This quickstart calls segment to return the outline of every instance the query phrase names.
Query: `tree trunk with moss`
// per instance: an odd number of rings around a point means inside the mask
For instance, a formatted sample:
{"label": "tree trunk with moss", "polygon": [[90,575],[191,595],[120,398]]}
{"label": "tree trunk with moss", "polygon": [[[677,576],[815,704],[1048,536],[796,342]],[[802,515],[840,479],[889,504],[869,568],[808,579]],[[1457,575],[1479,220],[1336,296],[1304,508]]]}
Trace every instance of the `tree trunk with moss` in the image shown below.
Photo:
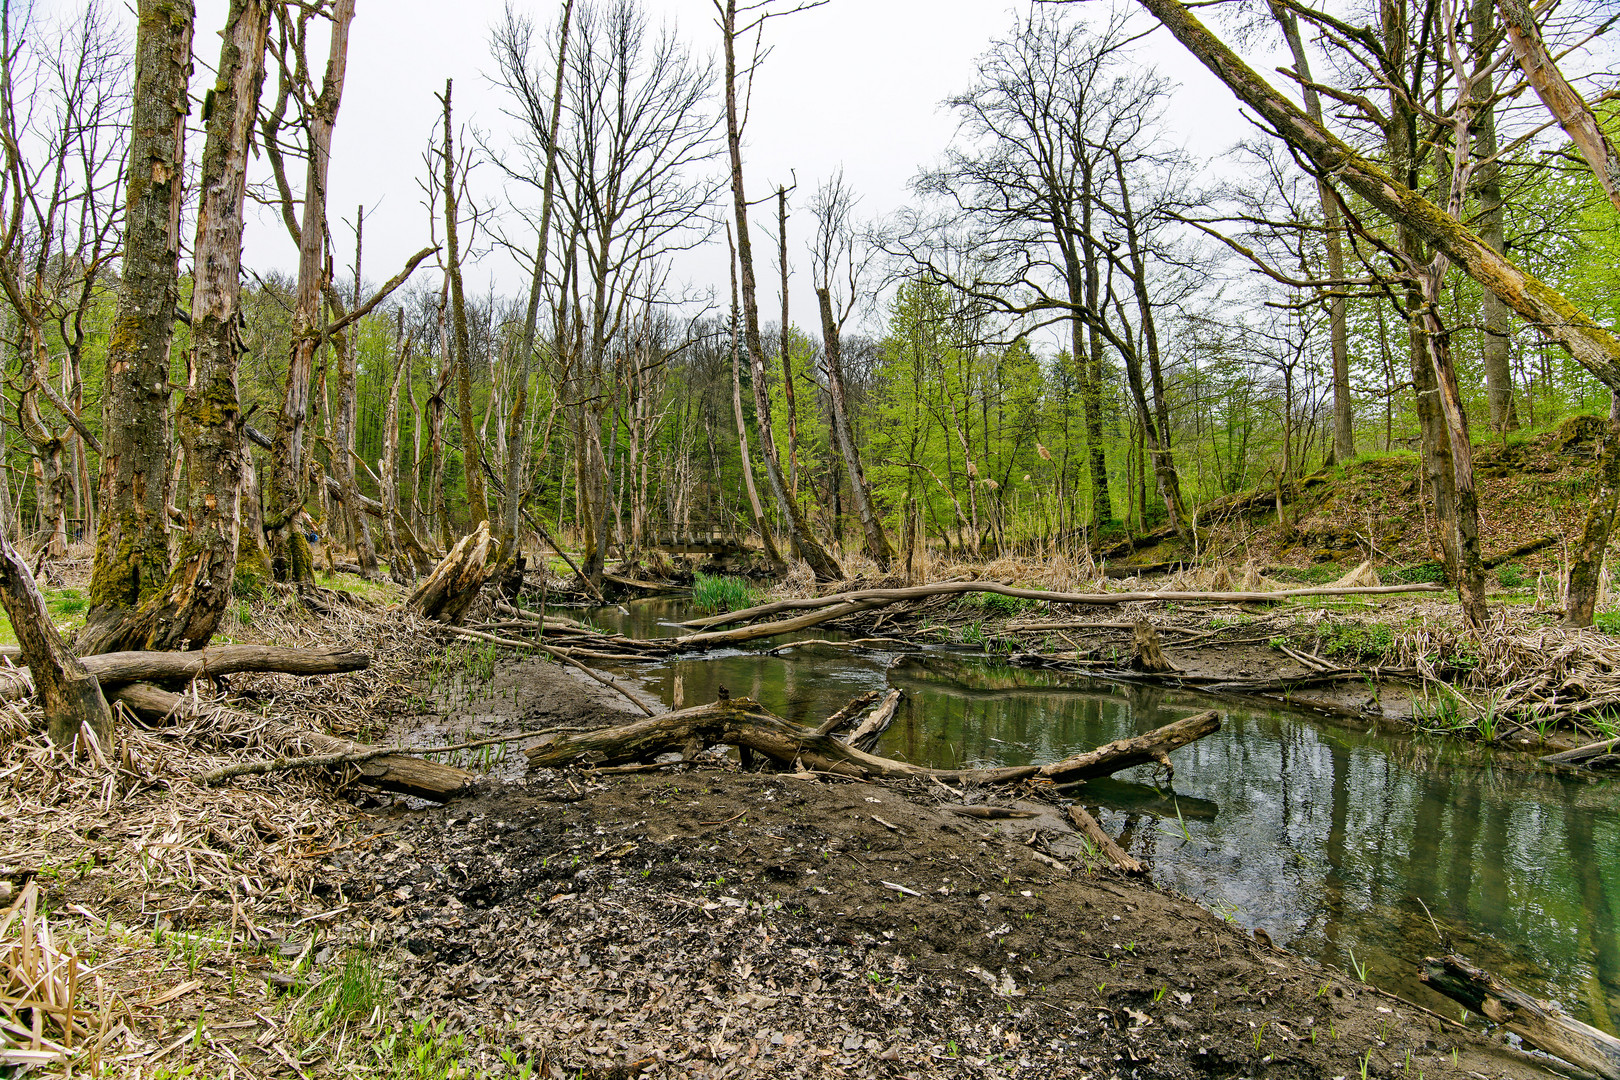
{"label": "tree trunk with moss", "polygon": [[199,649],[207,646],[231,598],[242,529],[241,496],[244,468],[237,372],[242,352],[239,303],[243,222],[249,145],[262,86],[270,10],[269,0],[231,0],[215,86],[211,92],[201,176],[195,252],[190,379],[178,413],[180,433],[190,474],[184,529],[173,568],[162,587],[124,624],[121,632],[102,641],[97,651]]}
{"label": "tree trunk with moss", "polygon": [[325,208],[332,138],[346,71],[348,37],[355,10],[355,0],[336,0],[331,14],[333,24],[327,64],[320,93],[311,106],[308,118],[309,143],[302,216],[299,228],[299,266],[295,297],[292,343],[282,407],[272,448],[272,475],[265,489],[265,525],[269,539],[272,568],[277,580],[303,585],[313,583],[314,564],[310,546],[298,524],[306,497],[310,465],[305,452],[315,352],[323,332],[320,316],[325,270],[323,257],[326,228]]}
{"label": "tree trunk with moss", "polygon": [[169,570],[165,497],[171,459],[169,432],[170,343],[178,297],[179,228],[184,191],[184,140],[194,16],[192,0],[141,0],[138,6],[132,127],[125,178],[126,218],[121,278],[106,360],[104,433],[99,502],[101,507],[86,626],[80,637],[82,651],[101,651],[133,610],[163,582]]}

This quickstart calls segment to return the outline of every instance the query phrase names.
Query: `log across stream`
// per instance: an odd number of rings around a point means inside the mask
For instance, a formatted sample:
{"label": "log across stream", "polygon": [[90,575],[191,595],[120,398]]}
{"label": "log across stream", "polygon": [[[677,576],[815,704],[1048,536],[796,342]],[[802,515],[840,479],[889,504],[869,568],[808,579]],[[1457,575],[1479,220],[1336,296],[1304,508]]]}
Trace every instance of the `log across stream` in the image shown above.
{"label": "log across stream", "polygon": [[[1557,999],[1572,1015],[1610,1031],[1620,1030],[1620,825],[1613,790],[1531,770],[1451,740],[1427,740],[1371,731],[1296,712],[1240,708],[1222,701],[1223,730],[1177,751],[1174,794],[1154,790],[1147,768],[1089,782],[1075,794],[1130,854],[1151,864],[1154,881],[1184,891],[1245,926],[1262,926],[1278,944],[1351,972],[1360,963],[1373,981],[1454,1017],[1457,1008],[1418,980],[1421,959],[1442,950],[1417,898],[1423,899],[1457,951],[1539,997]],[[891,656],[811,647],[768,656],[773,641],[700,657],[610,667],[620,679],[671,705],[713,702],[722,687],[798,724],[813,726],[858,693],[899,687],[906,697],[874,753],[940,768],[1052,761],[1207,709],[1209,699],[1141,686],[1122,687],[1054,673],[945,658],[907,659],[890,669]],[[657,599],[592,613],[596,625],[642,638],[669,634],[690,609],[678,600]],[[818,628],[805,637],[836,637]]]}

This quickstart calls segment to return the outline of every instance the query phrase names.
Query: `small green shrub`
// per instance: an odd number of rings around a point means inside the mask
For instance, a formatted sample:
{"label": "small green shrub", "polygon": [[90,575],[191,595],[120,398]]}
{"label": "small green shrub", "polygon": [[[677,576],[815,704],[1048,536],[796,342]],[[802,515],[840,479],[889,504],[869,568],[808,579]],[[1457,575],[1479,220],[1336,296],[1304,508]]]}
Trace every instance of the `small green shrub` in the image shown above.
{"label": "small green shrub", "polygon": [[1508,564],[1500,567],[1497,572],[1497,578],[1500,585],[1505,588],[1519,588],[1528,581],[1524,568],[1516,564]]}
{"label": "small green shrub", "polygon": [[988,616],[1011,616],[1022,612],[1036,605],[1040,601],[988,592],[984,593],[970,593],[965,598],[966,603],[977,608]]}
{"label": "small green shrub", "polygon": [[1620,612],[1596,612],[1594,616],[1594,627],[1605,634],[1614,635],[1620,635]]}
{"label": "small green shrub", "polygon": [[733,576],[708,575],[700,572],[695,575],[692,593],[694,604],[699,610],[708,613],[717,613],[733,611],[752,606],[758,602],[758,591],[745,579]]}
{"label": "small green shrub", "polygon": [[1394,646],[1394,634],[1388,625],[1374,623],[1347,622],[1324,625],[1324,637],[1321,651],[1324,656],[1340,657],[1352,660],[1378,660],[1384,658]]}
{"label": "small green shrub", "polygon": [[1387,576],[1394,583],[1408,584],[1429,583],[1444,583],[1446,579],[1444,566],[1435,560],[1408,567],[1393,568]]}

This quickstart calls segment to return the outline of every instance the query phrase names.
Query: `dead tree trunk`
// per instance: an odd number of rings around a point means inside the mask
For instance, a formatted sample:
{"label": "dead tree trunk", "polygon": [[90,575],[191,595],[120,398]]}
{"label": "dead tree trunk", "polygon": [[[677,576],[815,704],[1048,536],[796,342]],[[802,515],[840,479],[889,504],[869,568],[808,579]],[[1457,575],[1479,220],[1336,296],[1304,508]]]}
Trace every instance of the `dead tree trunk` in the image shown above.
{"label": "dead tree trunk", "polygon": [[268,0],[233,0],[229,9],[203,155],[195,248],[192,304],[190,381],[178,412],[180,433],[190,472],[185,526],[168,579],[114,632],[99,634],[94,652],[119,649],[200,649],[208,644],[231,598],[242,531],[241,490],[245,467],[236,376],[242,352],[239,301],[243,220],[249,147],[262,85],[270,11]]}
{"label": "dead tree trunk", "polygon": [[851,493],[861,525],[867,552],[883,571],[887,571],[894,559],[894,551],[872,504],[871,491],[864,472],[849,420],[845,394],[840,331],[835,318],[829,288],[817,287],[817,293],[823,332],[823,346],[827,369],[829,396],[832,404],[833,430],[839,453],[844,463]]}
{"label": "dead tree trunk", "polygon": [[1420,978],[1430,986],[1490,1020],[1508,1028],[1536,1048],[1608,1080],[1620,1080],[1620,1039],[1564,1015],[1557,1006],[1537,999],[1505,983],[1456,954],[1440,958],[1426,957]]}
{"label": "dead tree trunk", "polygon": [[138,10],[132,128],[125,180],[127,210],[121,278],[106,362],[105,411],[98,532],[82,649],[99,652],[107,639],[116,637],[125,618],[162,583],[170,570],[165,499],[171,459],[169,436],[170,343],[179,296],[178,273],[181,210],[184,194],[184,141],[195,12],[192,0],[142,0]]}
{"label": "dead tree trunk", "polygon": [[299,264],[293,323],[293,337],[281,411],[275,435],[270,482],[265,487],[265,523],[270,542],[272,567],[277,579],[301,585],[313,583],[314,564],[311,549],[297,522],[306,498],[310,468],[306,456],[306,434],[315,352],[324,330],[320,324],[322,290],[325,279],[326,202],[331,143],[346,72],[349,31],[355,12],[355,0],[335,0],[331,16],[333,23],[328,60],[320,92],[311,105],[308,118],[309,141],[302,218],[298,228]]}
{"label": "dead tree trunk", "polygon": [[793,545],[819,581],[841,580],[843,570],[814,536],[796,500],[791,495],[777,457],[767,396],[763,344],[760,333],[756,281],[741,158],[742,122],[738,111],[736,87],[736,0],[723,0],[721,27],[724,47],[726,124],[742,296],[744,338],[752,371],[757,423],[767,478]]}
{"label": "dead tree trunk", "polygon": [[1135,622],[1132,633],[1132,654],[1129,666],[1132,670],[1149,673],[1169,673],[1177,670],[1164,655],[1157,632],[1151,623],[1143,619]]}
{"label": "dead tree trunk", "polygon": [[470,515],[474,525],[487,522],[489,513],[482,469],[482,448],[473,414],[471,391],[471,357],[460,261],[456,165],[452,127],[452,80],[447,80],[443,98],[444,220],[446,235],[446,269],[450,299],[459,417],[462,436],[463,474]]}
{"label": "dead tree trunk", "polygon": [[406,606],[423,617],[453,624],[459,622],[478,595],[487,574],[487,561],[491,544],[487,520],[479,523],[474,532],[461,538],[432,572],[417,587],[407,599]]}
{"label": "dead tree trunk", "polygon": [[[735,249],[731,254],[732,310],[731,315],[731,343],[732,401],[738,436],[744,483],[756,529],[760,536],[768,560],[773,570],[779,574],[786,573],[786,565],[777,548],[766,519],[756,485],[741,397],[740,380],[740,314]],[[728,224],[728,248],[730,245],[730,228]]]}
{"label": "dead tree trunk", "polygon": [[89,727],[103,753],[111,752],[112,744],[112,715],[96,679],[68,647],[54,625],[34,578],[0,526],[0,599],[20,645],[22,658],[32,674],[36,697],[46,719],[48,737],[57,747],[68,748],[77,739],[82,725]]}

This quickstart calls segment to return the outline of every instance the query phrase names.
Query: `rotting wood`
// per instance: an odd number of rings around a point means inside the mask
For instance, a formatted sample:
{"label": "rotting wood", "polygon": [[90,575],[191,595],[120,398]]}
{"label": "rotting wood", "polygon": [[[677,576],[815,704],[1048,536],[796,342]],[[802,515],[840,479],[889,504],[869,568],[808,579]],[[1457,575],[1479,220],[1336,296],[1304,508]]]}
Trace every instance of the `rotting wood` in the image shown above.
{"label": "rotting wood", "polygon": [[941,807],[946,811],[962,816],[985,820],[1027,819],[1037,817],[1037,812],[997,806],[973,805]]}
{"label": "rotting wood", "polygon": [[903,696],[903,692],[897,688],[888,691],[880,702],[849,735],[845,741],[850,745],[865,752],[873,751],[882,735],[890,725],[897,713],[899,703]]}
{"label": "rotting wood", "polygon": [[814,734],[821,736],[833,734],[861,710],[876,702],[881,695],[878,690],[864,692],[853,699],[843,707],[831,715],[820,725],[814,729]]}
{"label": "rotting wood", "polygon": [[871,755],[837,739],[793,724],[764,710],[758,703],[742,697],[672,712],[612,728],[559,737],[527,751],[531,769],[584,764],[618,764],[641,760],[691,744],[708,745],[724,743],[755,752],[788,769],[802,764],[806,769],[853,777],[926,778],[977,783],[1008,783],[1040,777],[1059,783],[1104,776],[1132,766],[1155,761],[1167,766],[1170,751],[1220,729],[1220,716],[1212,711],[1179,720],[1154,731],[1129,738],[1051,764],[990,768],[936,769]]}
{"label": "rotting wood", "polygon": [[[478,778],[475,774],[463,769],[393,752],[364,761],[355,766],[361,781],[379,788],[443,803],[470,790]],[[211,716],[228,721],[214,725],[219,734],[229,739],[238,731],[253,734],[277,745],[335,755],[368,753],[372,748],[342,738],[295,727],[271,719],[243,714],[227,708],[205,707]],[[108,697],[136,712],[155,717],[184,716],[192,713],[192,698],[143,683],[135,683],[113,690]]]}
{"label": "rotting wood", "polygon": [[1620,737],[1615,737],[1588,744],[1575,748],[1543,756],[1539,759],[1543,764],[1571,766],[1591,766],[1592,761],[1620,753]]}
{"label": "rotting wood", "polygon": [[333,674],[363,670],[370,665],[370,655],[341,648],[303,649],[244,644],[215,646],[191,652],[161,652],[139,651],[106,653],[83,658],[84,666],[104,685],[128,682],[164,682],[225,675],[243,672],[277,672],[301,676]]}
{"label": "rotting wood", "polygon": [[1164,656],[1157,633],[1150,622],[1144,619],[1134,623],[1132,634],[1132,654],[1129,665],[1135,671],[1161,674],[1176,672],[1176,667]]}
{"label": "rotting wood", "polygon": [[210,772],[199,778],[199,783],[209,787],[233,778],[347,764],[357,764],[391,755],[402,754],[414,756],[454,752],[485,747],[572,729],[549,728],[508,734],[443,746],[374,747],[360,752],[344,754],[325,754],[296,757],[279,757],[269,761],[239,763]]}
{"label": "rotting wood", "polygon": [[1071,804],[1068,808],[1068,815],[1076,827],[1094,843],[1109,859],[1115,867],[1129,874],[1138,875],[1146,872],[1146,866],[1124,851],[1106,832],[1091,814],[1078,804]]}
{"label": "rotting wood", "polygon": [[1425,958],[1420,978],[1431,987],[1520,1036],[1528,1044],[1608,1080],[1620,1080],[1620,1039],[1563,1014],[1557,1006],[1540,1000],[1509,985],[1457,954]]}
{"label": "rotting wood", "polygon": [[491,543],[488,520],[480,521],[474,532],[461,538],[444,558],[407,598],[406,607],[425,618],[452,624],[459,622],[478,595],[488,571],[486,564]]}
{"label": "rotting wood", "polygon": [[1146,602],[1254,603],[1313,596],[1364,595],[1444,591],[1440,585],[1422,583],[1369,587],[1320,587],[1270,591],[1244,591],[1222,592],[1183,591],[1101,593],[1072,593],[1014,587],[991,581],[959,581],[903,588],[858,590],[814,598],[784,600],[681,623],[683,627],[701,629],[749,620],[782,611],[812,609],[863,602],[889,603],[929,599],[936,596],[981,592],[1057,604],[1109,606]]}
{"label": "rotting wood", "polygon": [[885,599],[870,599],[861,601],[821,605],[821,609],[798,617],[742,627],[735,630],[694,633],[668,642],[684,648],[700,645],[709,647],[734,644],[801,630],[848,615],[857,614],[893,602]]}

